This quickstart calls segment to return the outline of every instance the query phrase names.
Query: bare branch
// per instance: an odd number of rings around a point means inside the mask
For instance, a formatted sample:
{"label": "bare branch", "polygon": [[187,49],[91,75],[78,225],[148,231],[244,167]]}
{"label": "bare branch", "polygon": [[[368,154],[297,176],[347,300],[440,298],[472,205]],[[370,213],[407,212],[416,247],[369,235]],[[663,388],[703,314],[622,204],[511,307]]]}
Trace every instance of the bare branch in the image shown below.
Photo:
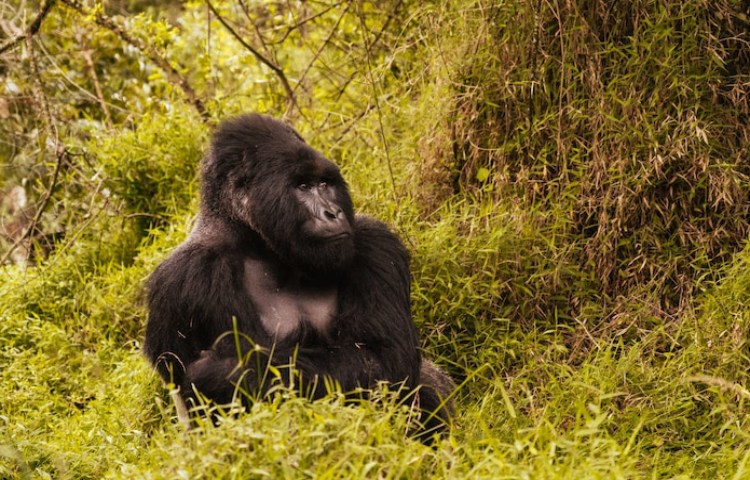
{"label": "bare branch", "polygon": [[40,75],[38,66],[32,43],[32,35],[27,35],[25,38],[31,62],[33,77],[35,81],[36,89],[36,97],[41,107],[46,129],[53,140],[54,150],[56,160],[55,167],[52,178],[32,220],[26,228],[0,259],[0,264],[4,264],[11,255],[26,239],[30,237],[37,228],[42,215],[48,205],[58,181],[59,175],[66,153],[66,149],[60,140],[56,124],[51,114],[48,101],[44,91],[44,87],[42,79]]}
{"label": "bare branch", "polygon": [[[292,32],[298,29],[307,23],[320,17],[326,14],[331,10],[339,7],[344,2],[342,1],[330,5],[326,8],[319,12],[304,18],[298,21],[293,25],[288,26],[286,30],[281,39],[275,40],[271,43],[275,45],[283,43],[288,37]],[[349,5],[349,2],[347,2],[347,10]]]}
{"label": "bare branch", "polygon": [[219,13],[209,0],[205,1],[212,12],[229,33],[244,47],[253,54],[254,57],[263,64],[270,68],[279,79],[286,94],[290,109],[293,105],[298,111],[300,110],[293,90],[283,70],[254,47],[244,40]]}
{"label": "bare branch", "polygon": [[295,92],[299,88],[314,64],[318,59],[324,50],[332,40],[340,25],[345,15],[348,13],[351,3],[347,3],[345,8],[337,20],[335,24],[324,41],[320,46],[303,72],[300,76],[297,84],[294,90]]}
{"label": "bare branch", "polygon": [[77,33],[77,39],[82,47],[81,52],[85,62],[90,77],[94,85],[97,100],[103,112],[105,119],[105,123],[110,129],[112,126],[111,114],[104,97],[103,91],[96,70],[91,51],[88,47],[88,43],[83,33],[79,30]]}
{"label": "bare branch", "polygon": [[44,20],[51,10],[56,0],[45,0],[39,12],[26,30],[0,45],[0,54],[2,54],[34,35],[38,32]]}
{"label": "bare branch", "polygon": [[[403,2],[399,1],[395,6],[392,12],[388,17],[379,31],[373,40],[370,44],[370,48],[377,44],[388,27],[392,19],[395,18],[397,11]],[[351,73],[347,79],[341,85],[336,96],[335,102],[340,101],[349,86],[360,73],[358,70]],[[330,115],[327,115],[321,123],[318,128],[325,128],[328,122]],[[364,111],[364,114],[370,113],[371,105],[368,104]],[[367,51],[369,56],[369,48]],[[360,118],[363,116],[359,116],[356,118]],[[347,129],[351,128],[351,124]]]}
{"label": "bare branch", "polygon": [[[397,189],[391,161],[390,150],[388,142],[386,138],[383,124],[376,79],[373,73],[372,64],[372,54],[371,50],[374,44],[368,43],[368,32],[364,17],[362,10],[358,7],[357,11],[362,28],[362,36],[366,53],[367,67],[367,72],[373,91],[373,99],[378,116],[378,120],[381,139],[384,149],[387,166],[393,191],[394,198],[398,200],[399,195]],[[385,30],[392,16],[389,16],[383,28],[373,42],[378,42],[380,36]],[[400,6],[403,1],[399,1],[394,8],[394,14]]]}
{"label": "bare branch", "polygon": [[[46,60],[55,70],[58,75],[68,84],[93,101],[100,102],[104,100],[97,97],[96,93],[93,93],[82,86],[73,79],[68,74],[56,61],[45,47],[43,38],[38,37],[34,37],[38,39],[38,43],[37,47],[44,55]],[[107,107],[110,112],[114,109],[128,115],[140,115],[130,110],[126,109],[116,104],[105,101]]]}
{"label": "bare branch", "polygon": [[[188,102],[192,104],[198,112],[203,120],[207,121],[209,117],[208,111],[203,103],[185,77],[179,73],[175,67],[163,56],[157,52],[153,46],[146,44],[138,38],[132,36],[120,26],[111,18],[103,14],[99,9],[93,12],[93,18],[98,25],[110,31],[122,40],[135,48],[144,54],[166,74],[169,81],[174,84],[178,85],[187,98]],[[92,12],[86,10],[78,0],[60,0],[64,4],[83,15],[88,17]]]}

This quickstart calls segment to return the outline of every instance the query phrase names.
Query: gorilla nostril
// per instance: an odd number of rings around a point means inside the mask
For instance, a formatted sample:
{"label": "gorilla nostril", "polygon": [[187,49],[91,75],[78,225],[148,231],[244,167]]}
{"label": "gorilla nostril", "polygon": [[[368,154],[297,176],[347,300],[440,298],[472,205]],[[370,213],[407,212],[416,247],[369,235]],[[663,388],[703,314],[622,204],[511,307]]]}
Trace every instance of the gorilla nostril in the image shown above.
{"label": "gorilla nostril", "polygon": [[324,215],[325,219],[333,221],[338,219],[341,217],[342,209],[336,205],[330,205],[324,209]]}

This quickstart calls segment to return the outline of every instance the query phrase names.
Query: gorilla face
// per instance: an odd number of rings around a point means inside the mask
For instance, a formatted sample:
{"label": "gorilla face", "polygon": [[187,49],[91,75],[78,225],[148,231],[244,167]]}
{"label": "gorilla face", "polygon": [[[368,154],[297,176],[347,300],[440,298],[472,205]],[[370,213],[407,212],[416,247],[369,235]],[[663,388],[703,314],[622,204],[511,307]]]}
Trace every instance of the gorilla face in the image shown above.
{"label": "gorilla face", "polygon": [[308,218],[302,225],[302,233],[314,239],[325,242],[334,242],[340,240],[344,240],[352,235],[351,223],[340,206],[343,202],[339,199],[337,192],[338,187],[326,180],[313,179],[301,181],[296,187],[295,195],[299,203],[307,212]]}
{"label": "gorilla face", "polygon": [[290,126],[269,118],[257,115],[246,115],[225,124],[215,134],[212,150],[203,165],[203,210],[224,218],[228,217],[252,229],[283,262],[300,270],[311,276],[328,276],[346,269],[354,257],[353,220],[353,207],[347,186],[337,166],[307,144]]}
{"label": "gorilla face", "polygon": [[294,265],[312,276],[324,276],[344,270],[350,264],[354,254],[353,228],[353,208],[347,187],[337,167],[313,149],[305,145],[296,151],[283,154],[277,158],[280,168],[259,179],[249,188],[250,208],[248,221],[261,235],[272,249],[289,265]]}

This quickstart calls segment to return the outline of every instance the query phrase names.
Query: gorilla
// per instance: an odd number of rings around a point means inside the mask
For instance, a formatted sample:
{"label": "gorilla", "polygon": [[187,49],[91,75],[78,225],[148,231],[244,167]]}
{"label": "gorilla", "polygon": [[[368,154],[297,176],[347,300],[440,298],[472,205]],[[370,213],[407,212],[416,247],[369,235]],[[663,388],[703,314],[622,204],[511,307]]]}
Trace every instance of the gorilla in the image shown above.
{"label": "gorilla", "polygon": [[251,113],[225,121],[215,131],[210,148],[203,161],[200,214],[190,235],[153,273],[147,281],[149,315],[143,350],[164,381],[179,387],[181,400],[196,405],[199,397],[220,405],[230,403],[237,395],[245,405],[272,393],[274,385],[285,385],[313,398],[325,396],[334,384],[347,393],[363,396],[381,381],[420,407],[420,423],[414,434],[426,443],[449,425],[454,410],[449,396],[455,386],[448,375],[420,355],[417,331],[411,317],[409,257],[401,241],[383,224],[365,216],[355,215],[348,188],[337,166],[307,144],[292,127],[269,117]]}

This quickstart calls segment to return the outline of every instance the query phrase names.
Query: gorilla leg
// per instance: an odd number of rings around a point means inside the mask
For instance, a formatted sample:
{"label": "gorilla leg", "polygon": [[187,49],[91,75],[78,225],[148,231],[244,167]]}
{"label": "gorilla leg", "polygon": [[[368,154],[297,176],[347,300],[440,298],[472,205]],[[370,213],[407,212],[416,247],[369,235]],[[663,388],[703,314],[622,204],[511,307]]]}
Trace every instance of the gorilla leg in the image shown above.
{"label": "gorilla leg", "polygon": [[455,413],[455,406],[451,395],[456,387],[451,378],[434,363],[422,357],[420,368],[419,390],[418,395],[421,412],[421,420],[422,428],[416,435],[423,443],[430,444],[433,435],[441,433],[449,428]]}
{"label": "gorilla leg", "polygon": [[[235,357],[219,357],[213,349],[202,352],[199,360],[187,367],[186,380],[182,389],[189,403],[196,404],[195,389],[218,404],[228,404],[234,396],[238,387],[244,392],[239,398],[246,405],[266,394],[275,377],[263,379],[263,366],[271,365],[271,359],[256,351],[245,359],[244,365]],[[423,358],[420,363],[419,384],[415,392],[417,404],[420,410],[420,426],[411,432],[418,439],[428,445],[432,444],[434,435],[444,433],[450,426],[455,413],[455,405],[451,396],[456,387],[451,378],[433,362]],[[275,379],[283,384],[290,385],[293,368],[290,364],[280,368],[281,362],[277,362],[277,369],[282,378]],[[312,398],[320,398],[326,394],[325,382],[316,380]],[[300,394],[310,394],[309,385],[305,389],[299,378],[296,385],[300,390]],[[310,365],[302,365],[303,370],[311,374]],[[179,404],[175,398],[179,417],[180,403],[184,405],[183,398]],[[247,368],[249,363],[256,363],[255,368]],[[355,396],[360,399],[363,393],[359,392]],[[181,420],[186,423],[184,418],[180,416]],[[243,396],[250,394],[251,398]]]}

